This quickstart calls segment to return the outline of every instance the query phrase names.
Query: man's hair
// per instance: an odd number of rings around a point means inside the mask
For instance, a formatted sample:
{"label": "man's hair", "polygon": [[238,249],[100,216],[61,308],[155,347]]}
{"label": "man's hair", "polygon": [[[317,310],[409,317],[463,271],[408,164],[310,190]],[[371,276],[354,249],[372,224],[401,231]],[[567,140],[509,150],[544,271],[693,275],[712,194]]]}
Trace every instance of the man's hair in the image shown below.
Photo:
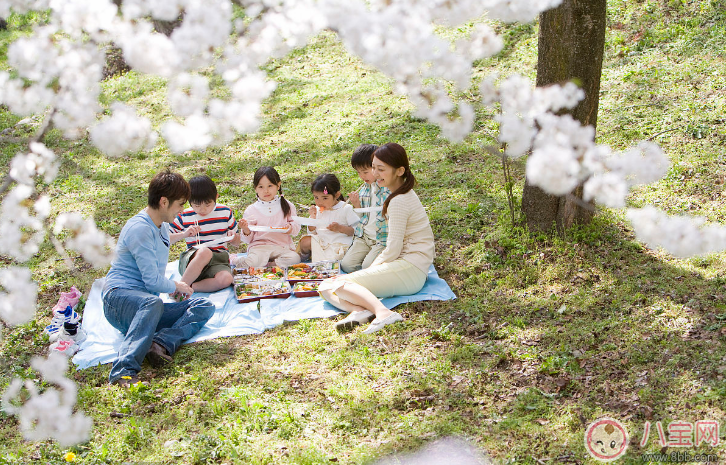
{"label": "man's hair", "polygon": [[190,178],[189,182],[191,191],[191,195],[189,199],[190,203],[203,203],[211,201],[216,201],[218,192],[214,182],[208,175],[201,175]]}
{"label": "man's hair", "polygon": [[148,206],[157,210],[160,206],[160,201],[162,197],[167,198],[170,204],[181,199],[185,201],[190,198],[190,187],[187,181],[179,173],[174,173],[167,169],[167,170],[157,173],[151,181],[148,188]]}
{"label": "man's hair", "polygon": [[371,144],[361,144],[353,153],[351,159],[351,164],[353,168],[370,168],[372,165],[373,154],[378,147],[377,145]]}

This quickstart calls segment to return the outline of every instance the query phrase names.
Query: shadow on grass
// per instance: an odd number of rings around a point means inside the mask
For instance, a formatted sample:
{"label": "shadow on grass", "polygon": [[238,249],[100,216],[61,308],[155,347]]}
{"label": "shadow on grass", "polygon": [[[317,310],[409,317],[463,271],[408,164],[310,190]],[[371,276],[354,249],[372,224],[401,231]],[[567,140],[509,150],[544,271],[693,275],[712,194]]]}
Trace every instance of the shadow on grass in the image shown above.
{"label": "shadow on grass", "polygon": [[[484,252],[457,275],[450,269],[454,291],[461,297],[449,307],[433,306],[434,326],[453,322],[458,332],[483,347],[484,359],[500,388],[495,391],[506,401],[498,413],[506,412],[513,421],[500,425],[498,430],[509,437],[530,429],[533,436],[527,447],[547,449],[550,436],[541,436],[542,427],[558,416],[573,416],[568,428],[573,440],[582,441],[585,425],[605,414],[627,423],[636,449],[646,421],[668,423],[677,419],[692,422],[721,416],[726,393],[723,371],[712,369],[723,364],[726,311],[723,275],[708,279],[682,265],[661,260],[627,237],[615,224],[599,221],[597,226],[574,231],[568,241],[503,241],[479,244]],[[514,448],[511,456],[527,452],[525,447]],[[564,446],[551,453],[561,454],[572,450]],[[705,259],[698,263],[709,267],[715,258]],[[653,438],[646,448],[656,447]]]}

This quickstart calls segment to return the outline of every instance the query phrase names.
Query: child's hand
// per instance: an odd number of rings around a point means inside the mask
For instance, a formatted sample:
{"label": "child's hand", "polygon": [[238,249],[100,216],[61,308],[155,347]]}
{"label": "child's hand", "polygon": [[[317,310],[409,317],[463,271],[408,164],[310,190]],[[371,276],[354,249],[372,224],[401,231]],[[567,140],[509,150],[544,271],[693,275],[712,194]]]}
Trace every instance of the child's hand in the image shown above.
{"label": "child's hand", "polygon": [[339,223],[335,222],[331,222],[327,227],[328,230],[335,232],[340,232],[340,228],[341,226]]}
{"label": "child's hand", "polygon": [[188,237],[195,236],[201,232],[201,227],[197,225],[192,225],[184,231],[184,237]]}
{"label": "child's hand", "polygon": [[352,205],[356,208],[361,208],[360,197],[358,191],[355,191],[348,194],[349,199]]}
{"label": "child's hand", "polygon": [[311,206],[309,209],[309,214],[310,218],[316,218],[317,214],[317,207],[315,206]]}
{"label": "child's hand", "polygon": [[240,219],[238,222],[239,227],[244,235],[249,235],[251,234],[251,230],[249,228],[248,221],[245,219]]}

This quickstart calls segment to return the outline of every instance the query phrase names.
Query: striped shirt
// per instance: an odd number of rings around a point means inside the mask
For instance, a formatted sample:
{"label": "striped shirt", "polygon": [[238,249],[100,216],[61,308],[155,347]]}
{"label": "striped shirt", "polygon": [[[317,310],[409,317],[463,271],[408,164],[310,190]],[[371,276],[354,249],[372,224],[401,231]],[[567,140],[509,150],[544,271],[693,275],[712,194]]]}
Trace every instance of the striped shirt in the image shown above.
{"label": "striped shirt", "polygon": [[[184,210],[170,225],[172,232],[178,233],[196,224],[200,226],[199,241],[197,241],[197,236],[191,236],[186,238],[186,242],[188,249],[194,247],[195,245],[202,244],[227,236],[227,231],[237,231],[237,223],[231,208],[221,204],[216,204],[215,209],[206,216],[202,216],[196,213],[191,207]],[[209,248],[214,251],[227,251],[226,242],[220,245]]]}
{"label": "striped shirt", "polygon": [[[390,190],[384,187],[379,187],[373,194],[371,185],[366,184],[358,190],[360,200],[362,208],[367,208],[373,206],[382,206],[390,193]],[[386,245],[388,232],[388,225],[385,217],[380,210],[376,215],[375,221],[376,225],[376,242],[384,246]],[[365,227],[370,220],[370,213],[363,213],[360,218],[360,222],[355,227],[354,237],[363,237],[365,233]]]}

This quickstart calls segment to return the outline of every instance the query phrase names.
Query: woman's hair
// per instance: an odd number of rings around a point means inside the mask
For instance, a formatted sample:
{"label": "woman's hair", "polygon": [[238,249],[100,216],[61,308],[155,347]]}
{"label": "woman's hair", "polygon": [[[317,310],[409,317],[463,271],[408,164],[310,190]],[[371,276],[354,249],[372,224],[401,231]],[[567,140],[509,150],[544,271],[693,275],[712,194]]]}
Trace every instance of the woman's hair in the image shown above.
{"label": "woman's hair", "polygon": [[[279,174],[272,166],[264,166],[259,168],[258,168],[253,177],[253,186],[255,189],[263,177],[266,177],[272,184],[279,184],[282,182]],[[291,212],[290,204],[284,198],[281,185],[280,185],[279,190],[281,208],[283,213],[286,218],[290,216]]]}
{"label": "woman's hair", "polygon": [[[321,174],[311,183],[311,192],[319,192],[332,195],[341,191],[341,184],[337,177],[333,174]],[[341,193],[336,200],[345,200],[344,196]]]}
{"label": "woman's hair", "polygon": [[190,197],[190,187],[187,181],[179,173],[174,173],[167,169],[167,170],[157,173],[150,183],[148,189],[147,206],[157,210],[160,206],[160,199],[163,197],[167,198],[170,205],[177,200],[183,199],[186,202]]}
{"label": "woman's hair", "polygon": [[416,183],[415,177],[410,169],[409,162],[405,149],[400,145],[396,143],[386,143],[378,148],[374,153],[373,157],[378,159],[382,162],[396,169],[403,167],[404,171],[402,176],[404,181],[402,185],[394,192],[390,194],[384,203],[382,213],[385,215],[391,199],[398,195],[404,194],[412,190]]}

